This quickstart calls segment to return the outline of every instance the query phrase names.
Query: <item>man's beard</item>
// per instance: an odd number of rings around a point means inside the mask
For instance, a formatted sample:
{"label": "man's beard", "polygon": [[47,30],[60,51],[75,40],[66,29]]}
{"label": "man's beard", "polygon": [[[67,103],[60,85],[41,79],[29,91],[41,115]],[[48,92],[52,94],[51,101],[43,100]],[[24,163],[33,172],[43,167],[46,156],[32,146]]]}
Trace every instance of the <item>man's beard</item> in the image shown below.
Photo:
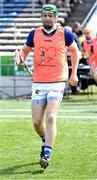
{"label": "man's beard", "polygon": [[53,25],[43,25],[44,28],[48,30],[52,29]]}

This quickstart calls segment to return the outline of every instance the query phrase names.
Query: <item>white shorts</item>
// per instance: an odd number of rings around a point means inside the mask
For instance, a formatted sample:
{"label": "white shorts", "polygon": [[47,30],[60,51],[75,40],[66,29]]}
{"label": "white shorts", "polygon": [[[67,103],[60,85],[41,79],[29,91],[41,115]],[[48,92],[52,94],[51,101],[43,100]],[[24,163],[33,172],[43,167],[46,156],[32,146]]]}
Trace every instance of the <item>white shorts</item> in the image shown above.
{"label": "white shorts", "polygon": [[66,82],[60,82],[56,83],[33,83],[32,86],[32,104],[36,105],[40,104],[38,105],[44,104],[42,105],[47,104],[48,101],[54,100],[61,101],[63,97],[64,89],[66,85]]}

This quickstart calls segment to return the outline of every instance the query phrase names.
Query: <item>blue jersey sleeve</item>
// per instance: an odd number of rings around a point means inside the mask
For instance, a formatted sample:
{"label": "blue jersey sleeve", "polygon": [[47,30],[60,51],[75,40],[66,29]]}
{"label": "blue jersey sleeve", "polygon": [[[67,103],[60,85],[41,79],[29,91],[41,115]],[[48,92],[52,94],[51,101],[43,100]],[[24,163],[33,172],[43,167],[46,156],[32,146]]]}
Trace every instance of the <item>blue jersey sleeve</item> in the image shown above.
{"label": "blue jersey sleeve", "polygon": [[67,29],[64,30],[65,40],[65,44],[66,46],[70,46],[73,42],[74,40],[72,31],[71,31]]}
{"label": "blue jersey sleeve", "polygon": [[34,39],[35,29],[33,29],[29,34],[27,38],[26,45],[30,47],[34,47]]}

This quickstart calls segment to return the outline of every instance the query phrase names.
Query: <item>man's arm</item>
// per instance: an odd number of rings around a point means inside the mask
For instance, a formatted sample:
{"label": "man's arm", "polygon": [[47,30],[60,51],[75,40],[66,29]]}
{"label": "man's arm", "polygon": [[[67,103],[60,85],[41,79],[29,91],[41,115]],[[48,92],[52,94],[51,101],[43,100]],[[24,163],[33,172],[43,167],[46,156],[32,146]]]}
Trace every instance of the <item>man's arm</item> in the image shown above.
{"label": "man's arm", "polygon": [[32,49],[33,48],[26,45],[25,45],[20,49],[19,53],[19,57],[18,55],[19,61],[18,60],[19,64],[17,62],[17,65],[21,66],[25,66],[25,63],[24,62],[29,53],[30,53]]}
{"label": "man's arm", "polygon": [[79,62],[79,54],[77,45],[75,41],[73,41],[73,43],[69,46],[68,47],[69,50],[71,54],[71,59],[72,69],[70,77],[68,82],[69,82],[70,85],[75,86],[76,86],[78,82],[77,71],[78,66]]}
{"label": "man's arm", "polygon": [[31,52],[33,47],[34,47],[34,39],[35,29],[33,29],[29,34],[27,38],[26,43],[19,52],[20,63],[16,65],[19,65],[24,66],[24,62],[29,53]]}

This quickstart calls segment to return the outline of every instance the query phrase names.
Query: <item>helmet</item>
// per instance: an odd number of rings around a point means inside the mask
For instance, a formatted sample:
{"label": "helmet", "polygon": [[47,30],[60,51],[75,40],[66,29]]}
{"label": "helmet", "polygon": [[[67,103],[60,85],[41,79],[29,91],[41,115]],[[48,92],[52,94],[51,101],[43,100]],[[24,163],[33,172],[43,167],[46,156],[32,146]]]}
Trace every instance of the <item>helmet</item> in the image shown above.
{"label": "helmet", "polygon": [[42,13],[45,12],[53,12],[55,15],[56,17],[58,14],[58,9],[55,5],[51,4],[47,4],[43,5],[42,9]]}

